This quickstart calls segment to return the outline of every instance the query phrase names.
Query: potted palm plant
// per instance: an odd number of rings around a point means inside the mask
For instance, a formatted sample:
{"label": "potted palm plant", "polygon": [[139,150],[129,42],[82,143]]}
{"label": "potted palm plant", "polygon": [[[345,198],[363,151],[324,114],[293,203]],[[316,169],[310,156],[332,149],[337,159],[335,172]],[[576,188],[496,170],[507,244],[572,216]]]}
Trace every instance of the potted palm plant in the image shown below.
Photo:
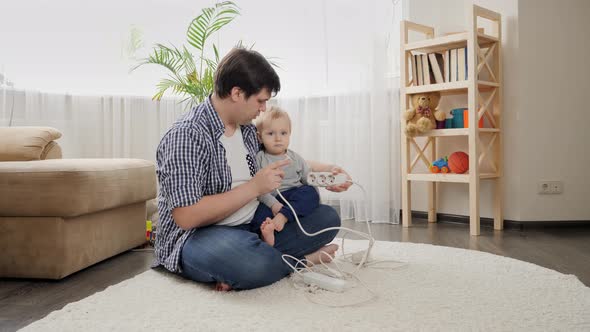
{"label": "potted palm plant", "polygon": [[142,60],[133,70],[147,64],[154,64],[165,67],[168,72],[168,77],[162,79],[157,85],[157,90],[152,99],[160,100],[166,91],[186,97],[182,102],[187,102],[188,107],[201,103],[213,91],[214,80],[213,76],[219,61],[219,52],[217,46],[211,42],[214,58],[207,58],[205,52],[208,38],[214,33],[231,22],[240,15],[239,8],[231,1],[225,1],[216,4],[212,7],[202,9],[202,13],[192,20],[187,30],[187,42],[197,51],[195,55],[184,44],[180,48],[173,46],[168,47],[162,44],[156,44],[148,57]]}

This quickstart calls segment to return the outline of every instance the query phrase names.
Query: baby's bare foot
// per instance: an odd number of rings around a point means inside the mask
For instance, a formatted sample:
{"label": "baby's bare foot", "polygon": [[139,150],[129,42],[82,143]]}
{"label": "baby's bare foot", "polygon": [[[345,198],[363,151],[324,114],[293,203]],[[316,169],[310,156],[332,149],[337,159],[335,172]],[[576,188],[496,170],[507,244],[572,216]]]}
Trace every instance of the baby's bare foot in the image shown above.
{"label": "baby's bare foot", "polygon": [[262,240],[271,246],[274,246],[275,240],[274,232],[275,230],[275,226],[271,219],[267,218],[262,224],[260,228],[261,230],[261,234]]}
{"label": "baby's bare foot", "polygon": [[225,292],[232,290],[231,286],[225,283],[218,282],[215,287],[215,289],[216,291]]}
{"label": "baby's bare foot", "polygon": [[334,257],[336,252],[338,249],[338,244],[330,244],[321,248],[317,251],[311,254],[305,256],[306,260],[313,265],[313,264],[317,264],[322,262],[327,263],[331,262]]}

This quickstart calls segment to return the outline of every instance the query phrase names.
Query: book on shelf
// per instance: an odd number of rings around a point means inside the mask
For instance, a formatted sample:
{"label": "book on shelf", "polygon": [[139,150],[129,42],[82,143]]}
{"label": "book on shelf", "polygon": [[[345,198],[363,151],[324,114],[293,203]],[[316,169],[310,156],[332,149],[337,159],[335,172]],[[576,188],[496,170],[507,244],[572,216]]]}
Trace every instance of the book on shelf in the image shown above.
{"label": "book on shelf", "polygon": [[440,83],[445,83],[441,69],[444,65],[443,58],[442,54],[436,53],[429,53],[428,56],[430,63],[431,71],[434,77],[435,83],[439,84]]}
{"label": "book on shelf", "polygon": [[414,54],[411,58],[412,64],[411,63],[412,71],[412,75],[413,85],[415,86],[419,85],[418,81],[417,70],[417,59],[415,55]]}
{"label": "book on shelf", "polygon": [[422,67],[423,78],[424,84],[427,85],[431,84],[430,73],[430,68],[427,54],[421,54],[422,60],[423,69]]}
{"label": "book on shelf", "polygon": [[457,49],[451,49],[450,52],[450,82],[454,82],[458,81],[457,64]]}
{"label": "book on shelf", "polygon": [[460,48],[458,49],[457,50],[457,81],[461,81],[465,80],[466,74],[466,53],[465,55],[466,48]]}
{"label": "book on shelf", "polygon": [[443,59],[444,57],[444,81],[446,82],[450,82],[450,50],[446,50],[445,49]]}
{"label": "book on shelf", "polygon": [[434,84],[439,84],[447,82],[454,82],[468,80],[468,57],[467,47],[450,49],[444,51],[424,54],[416,54],[411,56],[412,78],[414,86]]}
{"label": "book on shelf", "polygon": [[468,78],[468,54],[467,50],[468,52],[467,46],[464,50],[465,56],[465,80],[469,79]]}
{"label": "book on shelf", "polygon": [[422,59],[421,55],[415,55],[416,61],[417,75],[418,81],[418,85],[422,85],[424,84],[423,79],[423,70]]}

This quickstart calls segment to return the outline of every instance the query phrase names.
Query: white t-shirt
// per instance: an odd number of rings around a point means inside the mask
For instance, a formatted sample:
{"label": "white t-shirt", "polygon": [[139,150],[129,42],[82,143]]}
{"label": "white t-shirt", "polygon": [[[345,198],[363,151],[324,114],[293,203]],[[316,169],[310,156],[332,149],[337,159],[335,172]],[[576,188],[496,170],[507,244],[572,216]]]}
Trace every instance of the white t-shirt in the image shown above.
{"label": "white t-shirt", "polygon": [[[221,136],[220,140],[224,147],[226,152],[226,158],[231,170],[232,179],[231,190],[247,182],[252,178],[248,164],[247,157],[248,153],[243,141],[243,138],[241,129],[239,126],[231,137],[224,136],[225,134]],[[231,215],[215,224],[220,225],[234,226],[249,223],[252,219],[260,201],[255,198],[250,202]]]}

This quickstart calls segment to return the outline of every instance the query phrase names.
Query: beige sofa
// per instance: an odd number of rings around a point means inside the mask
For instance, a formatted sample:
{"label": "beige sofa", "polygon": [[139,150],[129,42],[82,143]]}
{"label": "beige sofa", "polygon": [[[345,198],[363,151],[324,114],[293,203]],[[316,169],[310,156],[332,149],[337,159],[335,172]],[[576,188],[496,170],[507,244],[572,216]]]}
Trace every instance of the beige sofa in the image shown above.
{"label": "beige sofa", "polygon": [[146,202],[156,196],[155,168],[152,162],[136,159],[61,159],[61,149],[56,140],[62,135],[57,129],[46,127],[22,127],[12,128],[0,127],[0,277],[59,279],[105,259],[145,243]]}

